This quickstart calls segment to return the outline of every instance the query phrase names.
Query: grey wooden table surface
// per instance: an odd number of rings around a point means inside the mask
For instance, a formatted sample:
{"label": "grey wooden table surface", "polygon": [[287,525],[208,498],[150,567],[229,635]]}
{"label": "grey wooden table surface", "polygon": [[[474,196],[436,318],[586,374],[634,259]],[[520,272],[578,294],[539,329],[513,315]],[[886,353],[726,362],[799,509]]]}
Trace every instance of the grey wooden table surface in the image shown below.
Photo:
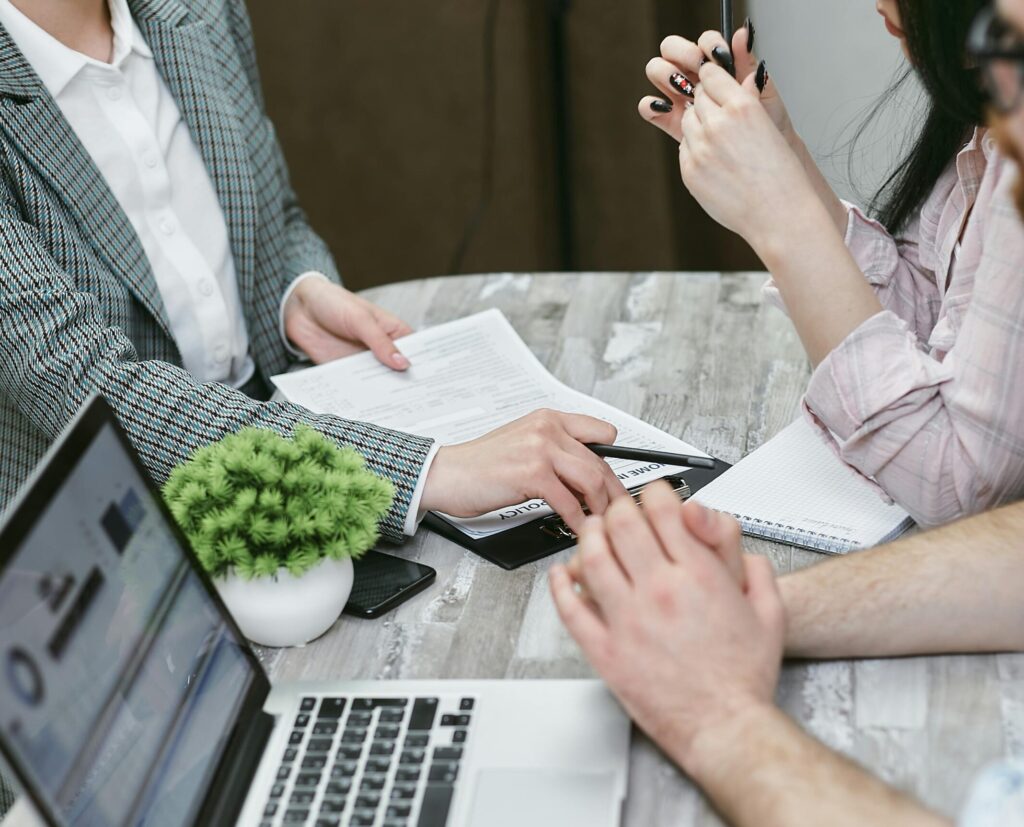
{"label": "grey wooden table surface", "polygon": [[[761,444],[794,419],[810,371],[799,342],[785,317],[759,300],[764,274],[688,274],[497,275],[434,279],[374,289],[363,294],[419,328],[452,320],[493,306],[501,309],[544,364],[563,382],[614,405],[732,463]],[[1005,754],[1024,756],[1024,656],[957,657],[786,665],[778,694],[779,703],[810,732],[950,816],[961,807],[972,773]],[[260,653],[274,679],[576,678],[593,674],[559,624],[547,590],[546,573],[554,558],[507,573],[433,534],[423,531],[403,546],[383,549],[430,565],[439,571],[434,586],[376,622],[343,618],[327,635],[305,648]],[[623,823],[631,827],[687,827],[721,823],[701,795],[638,733],[633,744],[629,796]],[[820,561],[815,553],[747,539],[748,550],[769,556],[780,573]]]}

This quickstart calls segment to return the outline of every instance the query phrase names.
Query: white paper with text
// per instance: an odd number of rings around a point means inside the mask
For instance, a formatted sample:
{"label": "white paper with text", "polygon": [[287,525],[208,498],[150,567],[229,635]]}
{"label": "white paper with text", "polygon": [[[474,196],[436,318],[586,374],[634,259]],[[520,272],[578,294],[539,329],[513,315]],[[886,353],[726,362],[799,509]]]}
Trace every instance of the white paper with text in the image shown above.
{"label": "white paper with text", "polygon": [[[696,448],[605,403],[570,388],[555,379],[536,358],[499,310],[491,310],[415,333],[400,340],[401,349],[413,365],[407,372],[397,373],[380,364],[370,353],[364,353],[312,368],[273,377],[274,384],[288,400],[316,412],[369,422],[391,429],[430,437],[445,445],[472,440],[542,407],[604,419],[617,427],[619,445],[701,456],[709,456]],[[536,500],[471,519],[445,517],[468,536],[481,539],[554,512],[543,500]],[[645,484],[683,469],[609,459],[612,468],[628,488]]]}

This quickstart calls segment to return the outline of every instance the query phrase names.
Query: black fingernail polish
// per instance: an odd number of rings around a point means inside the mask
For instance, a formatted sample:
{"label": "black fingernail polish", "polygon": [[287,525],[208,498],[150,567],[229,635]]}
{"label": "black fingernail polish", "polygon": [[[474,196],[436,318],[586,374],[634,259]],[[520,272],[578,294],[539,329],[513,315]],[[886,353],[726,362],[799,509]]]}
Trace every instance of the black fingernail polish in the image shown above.
{"label": "black fingernail polish", "polygon": [[725,46],[716,46],[712,51],[712,56],[721,67],[727,70],[730,74],[735,75],[735,65],[730,51]]}
{"label": "black fingernail polish", "polygon": [[760,94],[763,94],[769,79],[769,75],[766,68],[766,63],[763,59],[758,66],[755,77],[755,84]]}
{"label": "black fingernail polish", "polygon": [[671,103],[667,101],[659,99],[657,99],[651,102],[650,106],[653,111],[662,114],[673,112],[673,107]]}
{"label": "black fingernail polish", "polygon": [[683,75],[679,73],[675,73],[669,78],[669,82],[672,87],[685,96],[694,97],[694,88],[691,82]]}
{"label": "black fingernail polish", "polygon": [[755,28],[749,16],[744,24],[748,34],[747,47],[748,54],[753,54],[756,33]]}

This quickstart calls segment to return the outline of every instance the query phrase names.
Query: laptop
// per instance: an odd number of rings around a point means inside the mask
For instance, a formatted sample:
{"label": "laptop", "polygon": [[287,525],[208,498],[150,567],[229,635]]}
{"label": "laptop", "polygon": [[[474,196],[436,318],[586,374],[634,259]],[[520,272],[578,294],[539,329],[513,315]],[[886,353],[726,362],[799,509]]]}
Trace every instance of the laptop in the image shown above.
{"label": "laptop", "polygon": [[594,827],[619,823],[627,782],[630,721],[599,681],[339,681],[272,685],[179,533],[104,400],[92,399],[45,459],[0,529],[0,748],[43,823],[78,827],[220,825],[373,825],[377,827],[441,827],[445,825]]}

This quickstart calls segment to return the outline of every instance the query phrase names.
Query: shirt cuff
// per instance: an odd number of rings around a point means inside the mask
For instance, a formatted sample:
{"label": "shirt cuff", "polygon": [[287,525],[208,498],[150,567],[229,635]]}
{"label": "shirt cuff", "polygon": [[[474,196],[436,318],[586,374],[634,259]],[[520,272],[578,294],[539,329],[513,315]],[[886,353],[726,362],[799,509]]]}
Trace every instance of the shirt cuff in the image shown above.
{"label": "shirt cuff", "polygon": [[806,407],[834,436],[847,460],[855,463],[862,473],[874,477],[886,460],[899,451],[900,444],[884,445],[888,436],[886,424],[900,417],[899,408],[921,393],[934,393],[936,388],[952,379],[952,369],[922,351],[917,337],[906,322],[890,311],[882,311],[864,322],[825,358],[813,373],[804,401]]}
{"label": "shirt cuff", "polygon": [[318,278],[329,281],[326,275],[318,271],[307,271],[296,277],[289,285],[282,298],[279,309],[279,331],[284,348],[302,362],[309,359],[308,355],[293,345],[288,338],[285,323],[285,309],[289,299],[300,284],[308,278]]}
{"label": "shirt cuff", "polygon": [[425,488],[427,478],[434,459],[442,446],[436,440],[431,447],[426,457],[418,481],[411,497],[403,530],[406,535],[411,537],[415,535],[421,522],[425,516],[425,512],[421,511],[420,504]]}

